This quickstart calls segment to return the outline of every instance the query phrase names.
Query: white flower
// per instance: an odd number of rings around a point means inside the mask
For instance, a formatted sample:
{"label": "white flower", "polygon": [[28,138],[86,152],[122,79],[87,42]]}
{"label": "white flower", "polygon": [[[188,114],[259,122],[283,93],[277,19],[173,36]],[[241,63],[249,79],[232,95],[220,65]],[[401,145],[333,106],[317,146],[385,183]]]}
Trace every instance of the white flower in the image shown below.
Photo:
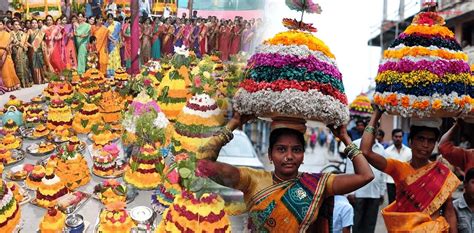
{"label": "white flower", "polygon": [[157,117],[153,122],[154,126],[158,127],[159,128],[166,128],[168,126],[169,122],[169,120],[168,120],[163,112],[159,112]]}
{"label": "white flower", "polygon": [[175,53],[180,55],[184,55],[185,57],[189,57],[189,49],[188,51],[184,45],[180,46],[182,47],[176,47],[175,45],[174,49]]}
{"label": "white flower", "polygon": [[126,131],[130,133],[135,134],[136,130],[136,118],[135,116],[127,115],[123,118],[122,125]]}

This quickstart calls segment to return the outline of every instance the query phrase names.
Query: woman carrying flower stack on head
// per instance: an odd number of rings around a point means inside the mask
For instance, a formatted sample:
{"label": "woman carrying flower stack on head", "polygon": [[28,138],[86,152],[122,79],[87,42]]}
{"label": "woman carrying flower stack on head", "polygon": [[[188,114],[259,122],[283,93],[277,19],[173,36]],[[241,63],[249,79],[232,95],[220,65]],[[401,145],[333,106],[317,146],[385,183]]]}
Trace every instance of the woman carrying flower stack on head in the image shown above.
{"label": "woman carrying flower stack on head", "polygon": [[382,116],[382,112],[376,108],[368,125],[365,130],[362,138],[361,147],[362,152],[372,166],[384,172],[393,177],[397,190],[395,202],[383,209],[382,213],[388,232],[457,232],[456,216],[453,208],[451,195],[461,183],[458,179],[449,169],[449,168],[440,162],[432,162],[429,160],[440,134],[439,129],[428,120],[416,122],[410,129],[409,143],[412,151],[412,159],[408,162],[403,162],[393,159],[388,159],[372,151],[372,143],[375,138],[375,126]]}
{"label": "woman carrying flower stack on head", "polygon": [[274,164],[275,170],[271,172],[244,167],[239,168],[225,163],[215,162],[218,153],[224,144],[231,140],[233,136],[232,131],[246,122],[250,118],[236,113],[233,118],[222,131],[219,135],[213,137],[201,151],[206,151],[205,156],[208,160],[200,160],[198,166],[200,172],[222,185],[240,190],[244,193],[244,199],[249,211],[249,228],[254,232],[266,231],[271,232],[328,232],[332,223],[332,201],[330,197],[351,192],[365,185],[373,179],[373,173],[364,157],[351,140],[344,125],[336,129],[332,128],[334,134],[347,146],[346,153],[355,165],[355,174],[347,175],[338,175],[323,173],[302,173],[297,170],[303,161],[305,148],[304,133],[306,129],[304,121],[273,121],[268,154],[270,161]]}

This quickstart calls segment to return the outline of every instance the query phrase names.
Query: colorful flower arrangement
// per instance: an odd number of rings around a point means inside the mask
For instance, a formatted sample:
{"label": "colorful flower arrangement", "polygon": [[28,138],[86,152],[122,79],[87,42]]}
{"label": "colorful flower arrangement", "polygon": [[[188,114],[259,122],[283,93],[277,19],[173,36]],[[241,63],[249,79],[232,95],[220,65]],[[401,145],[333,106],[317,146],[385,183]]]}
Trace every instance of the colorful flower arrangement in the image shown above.
{"label": "colorful flower arrangement", "polygon": [[333,55],[323,42],[310,33],[293,30],[278,34],[257,47],[256,53],[248,60],[246,76],[234,98],[234,108],[241,113],[267,117],[284,116],[288,117],[303,118],[310,120],[321,121],[327,124],[341,125],[349,120],[349,113],[347,109],[347,101],[342,80],[342,75],[338,69]]}
{"label": "colorful flower arrangement", "polygon": [[368,94],[362,93],[361,94],[357,96],[355,100],[349,105],[351,117],[357,118],[360,117],[364,118],[369,117],[370,117],[373,111],[373,109],[371,105],[371,101],[367,95]]}
{"label": "colorful flower arrangement", "polygon": [[417,15],[410,26],[394,41],[384,53],[382,61],[379,67],[376,79],[376,91],[374,97],[375,104],[393,114],[399,114],[405,117],[446,117],[467,114],[471,108],[471,94],[472,79],[470,75],[470,68],[467,62],[467,55],[463,52],[461,47],[455,40],[454,33],[444,26],[444,18],[433,12],[424,12]]}

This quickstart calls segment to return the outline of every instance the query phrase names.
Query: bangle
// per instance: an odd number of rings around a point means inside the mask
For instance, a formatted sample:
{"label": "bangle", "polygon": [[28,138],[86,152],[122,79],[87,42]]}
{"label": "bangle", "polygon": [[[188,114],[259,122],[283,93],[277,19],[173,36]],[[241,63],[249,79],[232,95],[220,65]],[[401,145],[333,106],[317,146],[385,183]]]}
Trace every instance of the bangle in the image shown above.
{"label": "bangle", "polygon": [[356,154],[350,158],[351,161],[355,160],[353,159],[360,155],[363,154],[359,151],[360,152]]}
{"label": "bangle", "polygon": [[351,151],[355,149],[357,149],[357,147],[354,143],[350,143],[345,149],[344,152],[347,156],[350,152]]}
{"label": "bangle", "polygon": [[373,134],[375,134],[375,130],[376,131],[374,127],[372,126],[366,126],[364,130],[366,132]]}

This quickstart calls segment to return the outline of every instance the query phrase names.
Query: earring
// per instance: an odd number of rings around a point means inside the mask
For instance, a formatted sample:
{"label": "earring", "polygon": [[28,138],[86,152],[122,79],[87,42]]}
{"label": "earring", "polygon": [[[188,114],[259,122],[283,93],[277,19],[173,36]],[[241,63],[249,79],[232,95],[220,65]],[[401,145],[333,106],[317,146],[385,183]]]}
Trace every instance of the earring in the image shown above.
{"label": "earring", "polygon": [[274,161],[270,160],[270,164],[273,164],[273,162]]}

